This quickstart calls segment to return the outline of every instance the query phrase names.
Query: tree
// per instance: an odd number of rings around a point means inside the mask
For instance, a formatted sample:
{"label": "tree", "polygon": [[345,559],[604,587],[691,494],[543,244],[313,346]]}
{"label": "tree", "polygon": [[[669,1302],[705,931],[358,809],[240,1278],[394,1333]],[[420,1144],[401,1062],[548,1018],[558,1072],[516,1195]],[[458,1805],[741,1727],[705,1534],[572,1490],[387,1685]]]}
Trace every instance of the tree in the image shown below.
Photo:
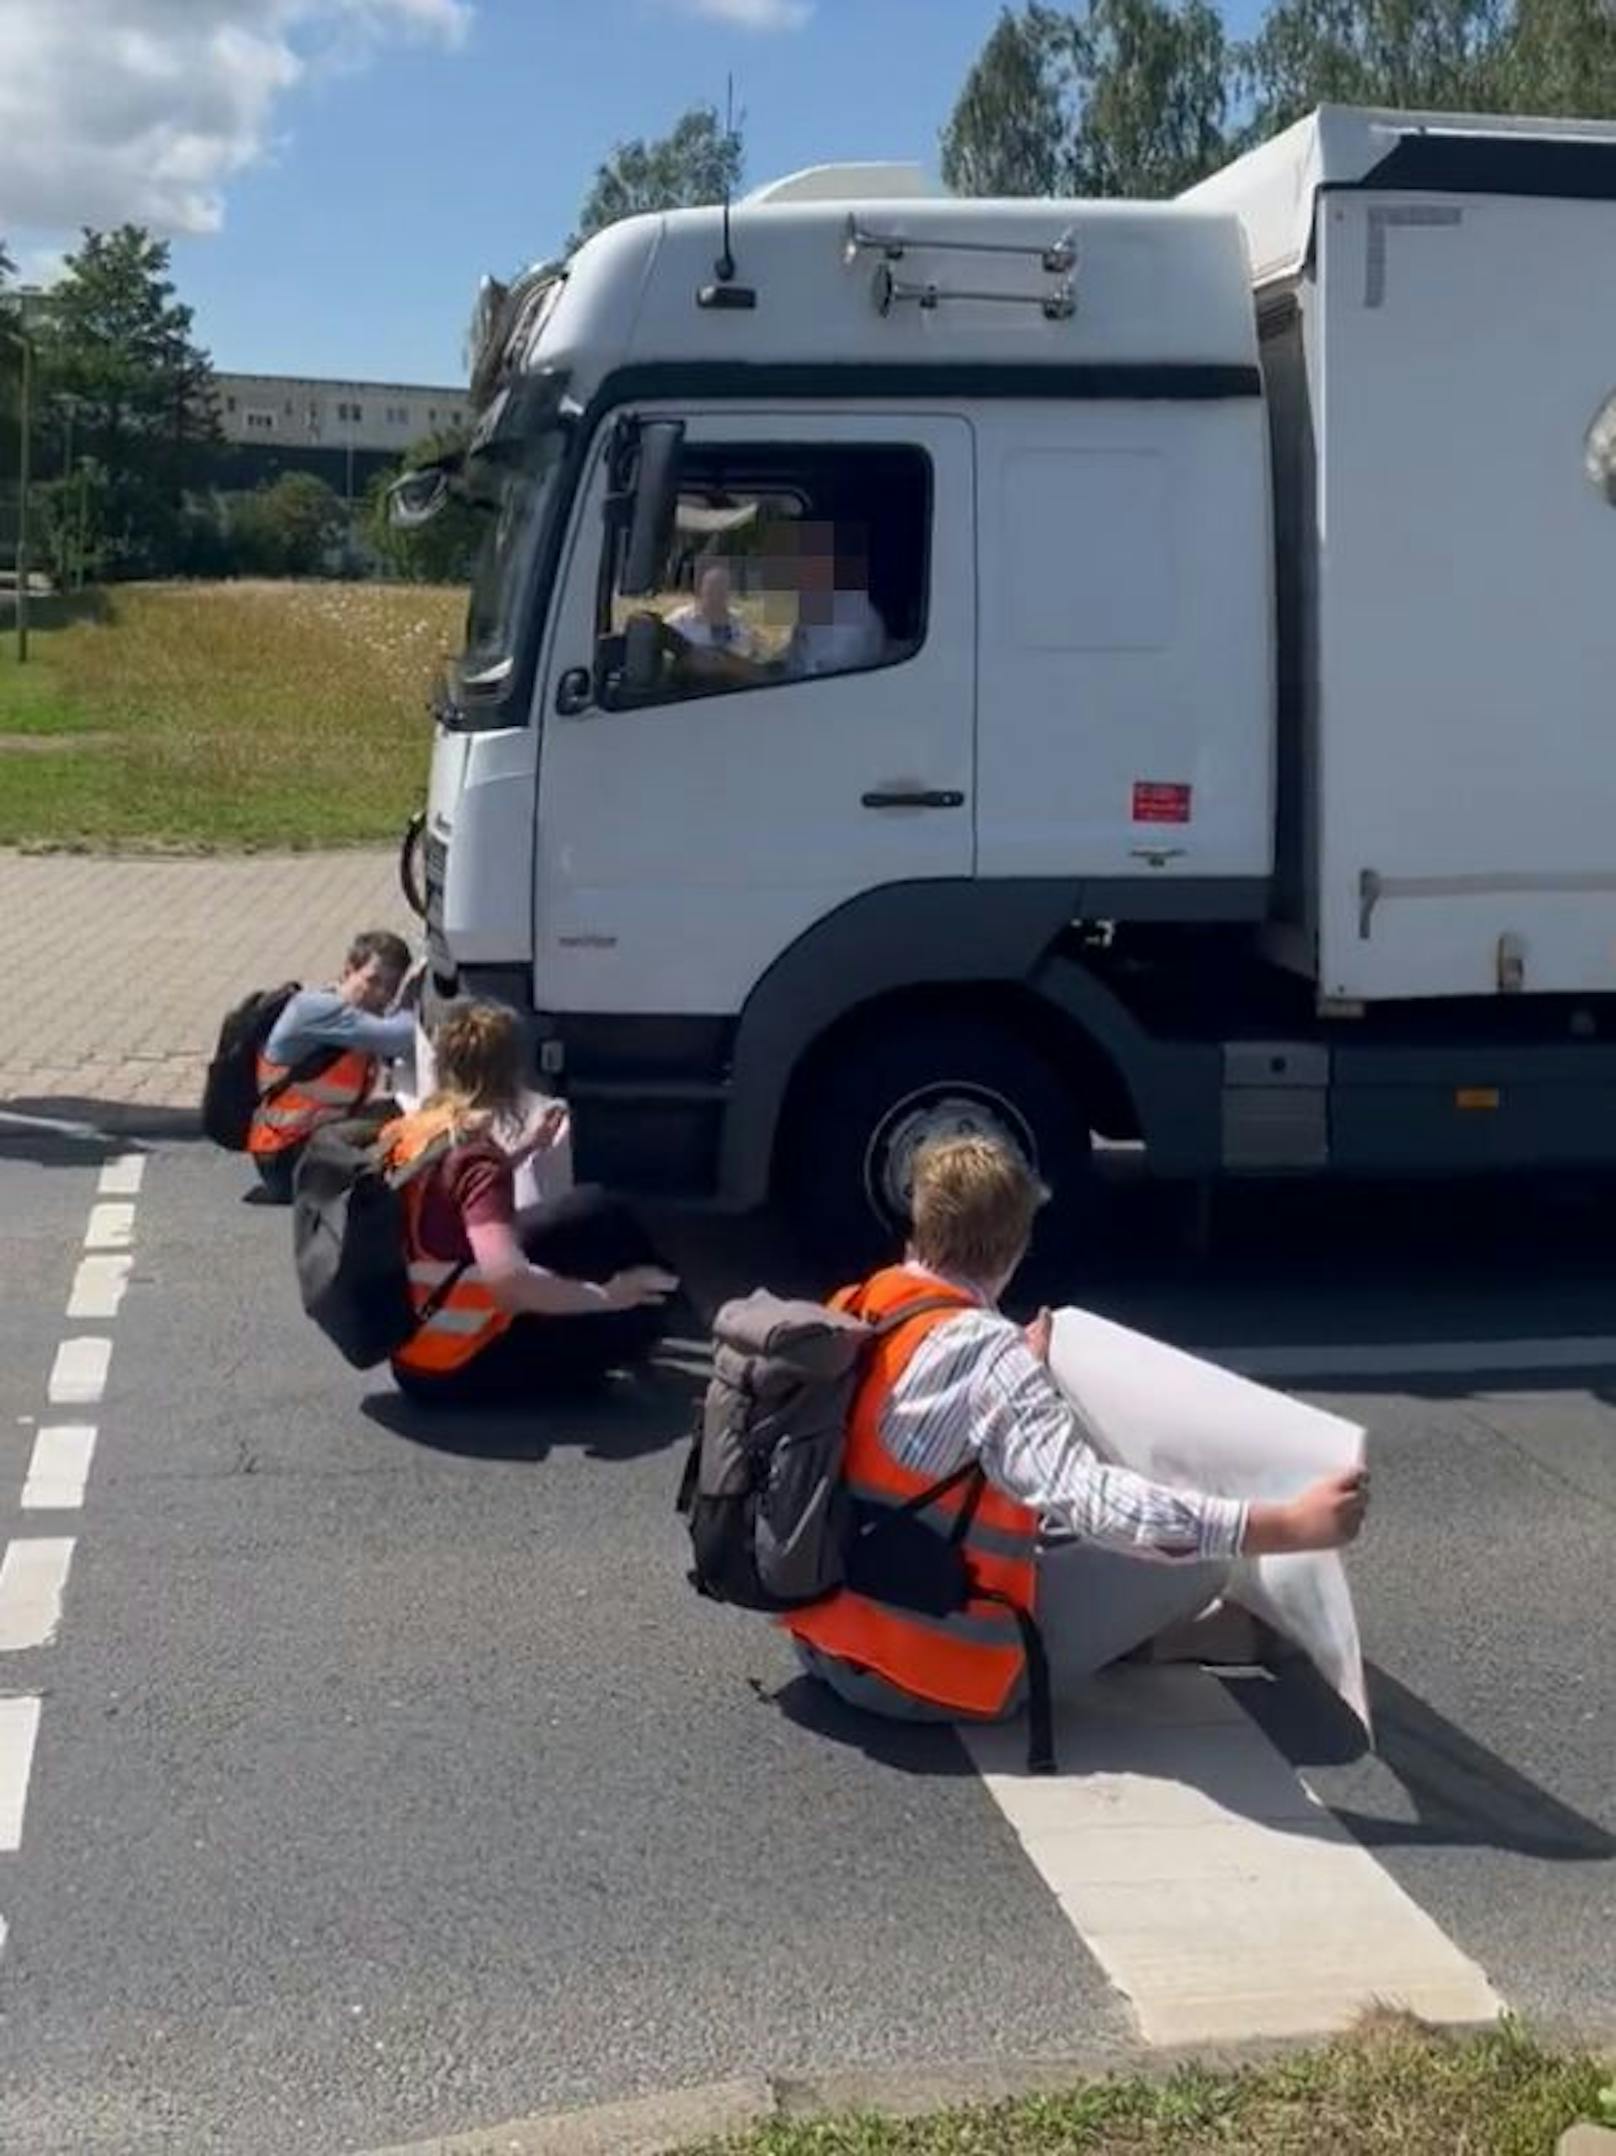
{"label": "tree", "polygon": [[348,523],[346,507],[326,480],[306,471],[288,471],[262,493],[266,529],[282,575],[305,576],[319,573],[346,534]]}
{"label": "tree", "polygon": [[1457,110],[1489,109],[1498,101],[1497,54],[1504,23],[1501,0],[1277,0],[1238,59],[1251,112],[1244,140],[1260,141],[1324,101]]}
{"label": "tree", "polygon": [[611,224],[632,215],[719,202],[739,189],[745,161],[741,126],[725,127],[712,105],[700,104],[688,109],[664,138],[619,142],[599,169],[579,212],[578,226],[568,243],[568,252]]}
{"label": "tree", "polygon": [[946,185],[957,194],[975,196],[1055,196],[1069,191],[1070,149],[1064,59],[1066,20],[1050,7],[1032,5],[1019,16],[1005,8],[967,78],[942,137],[942,172]]}
{"label": "tree", "polygon": [[1018,16],[1005,10],[968,80],[943,135],[943,172],[958,192],[1149,197],[1171,196],[1226,160],[1231,61],[1220,16],[1209,0],[1091,0],[1081,15],[1032,4]]}
{"label": "tree", "polygon": [[41,364],[44,462],[65,456],[68,423],[79,452],[92,454],[105,474],[112,568],[138,572],[166,566],[177,534],[185,486],[201,473],[201,452],[216,436],[210,363],[192,338],[192,312],[177,301],[169,273],[169,247],[138,226],[126,225],[110,233],[85,229],[82,243],[35,317]]}
{"label": "tree", "polygon": [[[225,498],[224,565],[242,574],[290,577],[318,575],[327,569],[330,556],[341,544],[349,530],[345,504],[325,480],[311,473],[293,470],[252,492]],[[191,544],[196,547],[200,534],[191,534]]]}
{"label": "tree", "polygon": [[1259,141],[1325,100],[1439,110],[1593,117],[1616,115],[1616,24],[1599,0],[1386,0],[1276,0],[1240,59],[1242,87],[1251,112],[1245,141]]}
{"label": "tree", "polygon": [[1494,94],[1487,108],[1557,117],[1616,117],[1616,23],[1603,0],[1519,0],[1513,18],[1493,53],[1491,86]]}

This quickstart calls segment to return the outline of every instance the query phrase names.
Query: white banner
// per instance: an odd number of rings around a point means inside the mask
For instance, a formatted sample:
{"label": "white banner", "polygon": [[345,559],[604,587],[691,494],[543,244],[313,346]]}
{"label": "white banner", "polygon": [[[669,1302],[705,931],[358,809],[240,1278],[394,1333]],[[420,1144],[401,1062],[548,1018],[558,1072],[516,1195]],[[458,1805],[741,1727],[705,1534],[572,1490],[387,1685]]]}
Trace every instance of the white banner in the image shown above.
{"label": "white banner", "polygon": [[[1322,1476],[1363,1464],[1365,1435],[1361,1427],[1085,1311],[1068,1307],[1055,1312],[1049,1368],[1102,1457],[1163,1484],[1248,1500],[1289,1498]],[[1301,1649],[1372,1736],[1357,1623],[1345,1568],[1337,1552],[1240,1559],[1229,1595]]]}

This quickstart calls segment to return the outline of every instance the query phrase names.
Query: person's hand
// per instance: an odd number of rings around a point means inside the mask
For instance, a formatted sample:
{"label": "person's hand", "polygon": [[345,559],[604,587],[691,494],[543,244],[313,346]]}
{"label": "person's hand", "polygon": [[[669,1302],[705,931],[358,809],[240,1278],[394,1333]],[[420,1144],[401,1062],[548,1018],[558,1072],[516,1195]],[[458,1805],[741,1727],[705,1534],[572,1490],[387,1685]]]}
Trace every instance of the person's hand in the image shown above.
{"label": "person's hand", "polygon": [[1028,1347],[1039,1362],[1048,1365],[1052,1336],[1052,1314],[1047,1308],[1040,1310],[1035,1319],[1024,1329],[1024,1337]]}
{"label": "person's hand", "polygon": [[528,1154],[549,1150],[560,1140],[568,1127],[569,1115],[567,1104],[559,1099],[542,1103],[525,1127],[519,1146],[519,1151]]}
{"label": "person's hand", "polygon": [[605,1283],[604,1293],[607,1310],[621,1312],[649,1305],[660,1305],[676,1292],[680,1284],[677,1276],[656,1266],[639,1266],[620,1272]]}
{"label": "person's hand", "polygon": [[1362,1529],[1369,1501],[1369,1471],[1360,1467],[1325,1476],[1288,1502],[1253,1504],[1248,1520],[1245,1553],[1254,1555],[1339,1549],[1355,1540]]}
{"label": "person's hand", "polygon": [[566,1135],[569,1123],[569,1112],[565,1101],[547,1100],[540,1103],[514,1138],[496,1131],[497,1141],[513,1166],[519,1166],[537,1153],[549,1150]]}

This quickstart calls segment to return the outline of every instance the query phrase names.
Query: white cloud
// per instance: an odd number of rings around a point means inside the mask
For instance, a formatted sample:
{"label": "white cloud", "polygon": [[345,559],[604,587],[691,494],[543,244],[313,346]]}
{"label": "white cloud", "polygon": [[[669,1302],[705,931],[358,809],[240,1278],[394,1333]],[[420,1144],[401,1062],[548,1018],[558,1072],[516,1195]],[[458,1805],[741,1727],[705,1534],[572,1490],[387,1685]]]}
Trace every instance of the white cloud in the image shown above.
{"label": "white cloud", "polygon": [[763,32],[796,30],[805,26],[814,12],[812,0],[678,0],[685,12],[728,26]]}
{"label": "white cloud", "polygon": [[470,25],[472,0],[0,0],[0,232],[54,232],[132,220],[166,233],[215,231],[223,220],[225,185],[271,146],[277,103],[322,59],[361,60],[385,41],[402,37],[458,44]]}

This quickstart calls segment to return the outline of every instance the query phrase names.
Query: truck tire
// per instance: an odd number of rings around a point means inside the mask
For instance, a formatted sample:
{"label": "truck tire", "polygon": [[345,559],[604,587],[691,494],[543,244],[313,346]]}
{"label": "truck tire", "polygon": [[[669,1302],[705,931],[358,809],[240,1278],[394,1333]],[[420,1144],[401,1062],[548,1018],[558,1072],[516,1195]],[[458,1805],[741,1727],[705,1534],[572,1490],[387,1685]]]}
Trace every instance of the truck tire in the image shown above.
{"label": "truck tire", "polygon": [[992,1135],[1016,1147],[1052,1191],[1035,1233],[1034,1252],[1043,1261],[1068,1253],[1091,1213],[1092,1139],[1082,1102],[1037,1052],[992,1023],[923,1015],[862,1031],[837,1046],[807,1087],[786,1139],[789,1149],[781,1181],[793,1223],[815,1256],[847,1280],[899,1253],[908,1226],[907,1195],[914,1154],[927,1141],[955,1135]]}

